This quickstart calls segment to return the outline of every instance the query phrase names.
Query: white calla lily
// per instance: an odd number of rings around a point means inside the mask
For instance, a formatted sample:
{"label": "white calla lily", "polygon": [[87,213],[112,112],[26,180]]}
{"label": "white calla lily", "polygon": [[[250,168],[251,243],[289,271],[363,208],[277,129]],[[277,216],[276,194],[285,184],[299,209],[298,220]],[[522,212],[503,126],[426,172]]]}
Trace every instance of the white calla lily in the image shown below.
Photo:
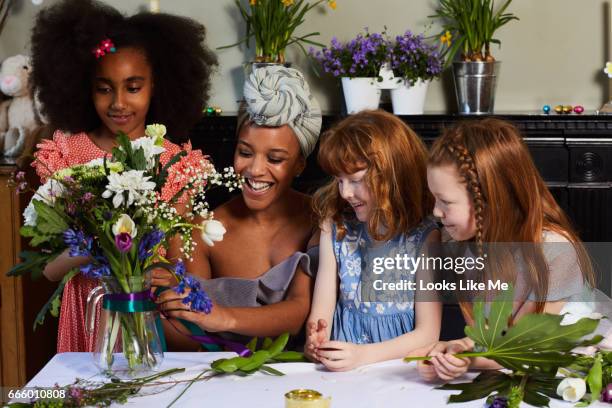
{"label": "white calla lily", "polygon": [[585,395],[586,391],[586,384],[583,378],[564,378],[559,384],[557,388],[557,394],[562,397],[565,401],[574,402],[578,401]]}
{"label": "white calla lily", "polygon": [[222,223],[216,220],[207,220],[202,223],[202,229],[201,236],[203,241],[209,246],[214,246],[214,242],[222,240],[224,235],[227,232]]}
{"label": "white calla lily", "polygon": [[126,214],[122,214],[117,221],[112,227],[112,233],[116,236],[122,233],[127,233],[133,238],[135,238],[137,234],[137,230],[136,226],[134,222],[130,217],[130,216]]}

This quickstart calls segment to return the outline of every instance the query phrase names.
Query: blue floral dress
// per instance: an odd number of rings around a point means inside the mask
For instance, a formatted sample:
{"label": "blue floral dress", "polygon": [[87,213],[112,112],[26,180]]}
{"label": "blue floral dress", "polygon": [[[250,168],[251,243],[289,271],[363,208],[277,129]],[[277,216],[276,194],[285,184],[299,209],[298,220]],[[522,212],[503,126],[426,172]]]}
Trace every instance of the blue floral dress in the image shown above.
{"label": "blue floral dress", "polygon": [[[384,274],[373,274],[372,260],[377,257],[395,258],[399,256],[418,257],[421,251],[421,247],[427,236],[438,225],[431,219],[427,218],[408,234],[401,234],[386,242],[378,242],[369,237],[366,223],[345,221],[346,235],[340,240],[336,239],[336,226],[332,226],[332,241],[339,277],[339,290],[338,299],[334,313],[331,339],[359,344],[382,342],[399,336],[413,330],[415,325],[414,298],[414,291],[404,292],[400,301],[389,301],[385,292],[373,292],[366,289],[372,287],[372,282],[377,279],[387,280]],[[404,281],[415,281],[415,274],[408,271],[401,271],[399,277]]]}

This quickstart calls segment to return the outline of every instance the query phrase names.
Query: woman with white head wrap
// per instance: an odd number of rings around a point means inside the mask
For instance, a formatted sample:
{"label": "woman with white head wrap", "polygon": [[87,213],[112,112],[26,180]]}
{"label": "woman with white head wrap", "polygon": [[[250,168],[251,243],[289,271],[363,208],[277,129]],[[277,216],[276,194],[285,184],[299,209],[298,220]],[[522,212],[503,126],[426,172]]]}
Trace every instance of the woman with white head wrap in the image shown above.
{"label": "woman with white head wrap", "polygon": [[313,151],[319,136],[322,120],[320,108],[303,76],[298,70],[279,66],[272,66],[254,70],[247,79],[244,86],[244,96],[245,102],[241,107],[238,120],[239,131],[247,121],[258,126],[277,127],[288,125],[293,131],[298,140],[302,154],[305,158]]}
{"label": "woman with white head wrap", "polygon": [[[228,230],[222,241],[209,248],[196,233],[193,238],[198,244],[192,261],[187,264],[188,272],[201,278],[202,285],[215,303],[211,314],[207,315],[180,310],[188,308],[179,300],[163,303],[171,316],[190,321],[206,331],[223,332],[222,336],[241,341],[253,336],[275,336],[285,332],[299,334],[309,311],[313,281],[311,272],[316,270],[316,261],[318,234],[310,204],[310,197],[291,189],[292,180],[304,169],[306,157],[314,150],[322,126],[320,109],[301,73],[294,69],[276,66],[254,69],[244,85],[244,100],[238,120],[238,140],[234,157],[234,169],[246,179],[241,194],[215,210],[215,218],[220,220]],[[159,300],[167,301],[178,296],[172,291],[166,291]],[[170,345],[176,336],[170,335]]]}

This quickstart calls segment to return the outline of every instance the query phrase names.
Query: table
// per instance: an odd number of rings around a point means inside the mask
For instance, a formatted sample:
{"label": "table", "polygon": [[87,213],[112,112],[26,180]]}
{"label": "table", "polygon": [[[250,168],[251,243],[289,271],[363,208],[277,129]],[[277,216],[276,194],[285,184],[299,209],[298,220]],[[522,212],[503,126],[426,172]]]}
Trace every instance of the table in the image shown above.
{"label": "table", "polygon": [[[363,367],[349,372],[333,373],[311,363],[297,363],[275,364],[271,366],[287,374],[281,378],[258,373],[248,377],[229,376],[215,377],[207,381],[195,383],[190,388],[173,407],[251,407],[284,408],[284,395],[287,391],[299,388],[315,389],[324,395],[332,397],[332,407],[368,408],[445,407],[447,398],[451,391],[432,390],[432,384],[425,383],[419,379],[415,363],[403,363],[400,359]],[[26,386],[52,387],[56,383],[62,385],[72,383],[77,377],[89,379],[97,374],[89,353],[64,353],[56,355]],[[171,377],[176,380],[190,379],[197,375],[216,359],[235,356],[235,353],[222,352],[216,353],[189,353],[167,352],[161,370],[183,366],[187,371]],[[116,405],[123,407],[166,407],[184,388],[183,384],[161,393],[133,398],[125,405]],[[461,404],[452,404],[451,408],[483,408],[484,400]],[[574,404],[552,399],[550,407],[571,408]],[[590,406],[610,407],[606,404],[597,403]]]}

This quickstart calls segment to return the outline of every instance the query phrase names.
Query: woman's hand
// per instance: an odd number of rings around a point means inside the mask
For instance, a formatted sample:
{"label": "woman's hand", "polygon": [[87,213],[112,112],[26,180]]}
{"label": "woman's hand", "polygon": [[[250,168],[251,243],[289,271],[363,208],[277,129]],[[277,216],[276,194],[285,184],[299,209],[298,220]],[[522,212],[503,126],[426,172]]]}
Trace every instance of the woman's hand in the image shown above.
{"label": "woman's hand", "polygon": [[364,365],[365,351],[363,350],[361,345],[345,342],[335,341],[326,341],[321,344],[316,353],[316,358],[325,365],[325,367],[331,371],[347,371],[362,365]]}
{"label": "woman's hand", "polygon": [[213,303],[210,314],[206,314],[202,312],[195,312],[190,310],[191,303],[183,303],[183,299],[189,294],[189,289],[186,288],[184,294],[178,294],[173,290],[167,290],[160,294],[156,301],[160,307],[160,311],[165,314],[168,318],[175,318],[190,321],[196,324],[205,331],[214,332],[227,331],[231,331],[231,327],[232,317],[229,308],[224,307]]}
{"label": "woman's hand", "polygon": [[329,339],[327,332],[327,323],[324,319],[320,319],[316,322],[312,321],[307,322],[306,333],[306,342],[304,348],[304,355],[309,359],[314,362],[320,362],[316,355],[316,353],[321,344]]}
{"label": "woman's hand", "polygon": [[157,287],[174,287],[179,283],[176,278],[174,274],[166,269],[162,268],[154,268],[151,273],[151,285]]}
{"label": "woman's hand", "polygon": [[419,361],[417,366],[420,376],[427,381],[433,381],[437,379],[448,381],[460,377],[468,371],[471,362],[471,358],[463,358],[455,357],[454,354],[469,351],[473,349],[474,344],[472,340],[467,338],[445,342],[437,342],[431,349],[427,355],[433,357],[428,361]]}

